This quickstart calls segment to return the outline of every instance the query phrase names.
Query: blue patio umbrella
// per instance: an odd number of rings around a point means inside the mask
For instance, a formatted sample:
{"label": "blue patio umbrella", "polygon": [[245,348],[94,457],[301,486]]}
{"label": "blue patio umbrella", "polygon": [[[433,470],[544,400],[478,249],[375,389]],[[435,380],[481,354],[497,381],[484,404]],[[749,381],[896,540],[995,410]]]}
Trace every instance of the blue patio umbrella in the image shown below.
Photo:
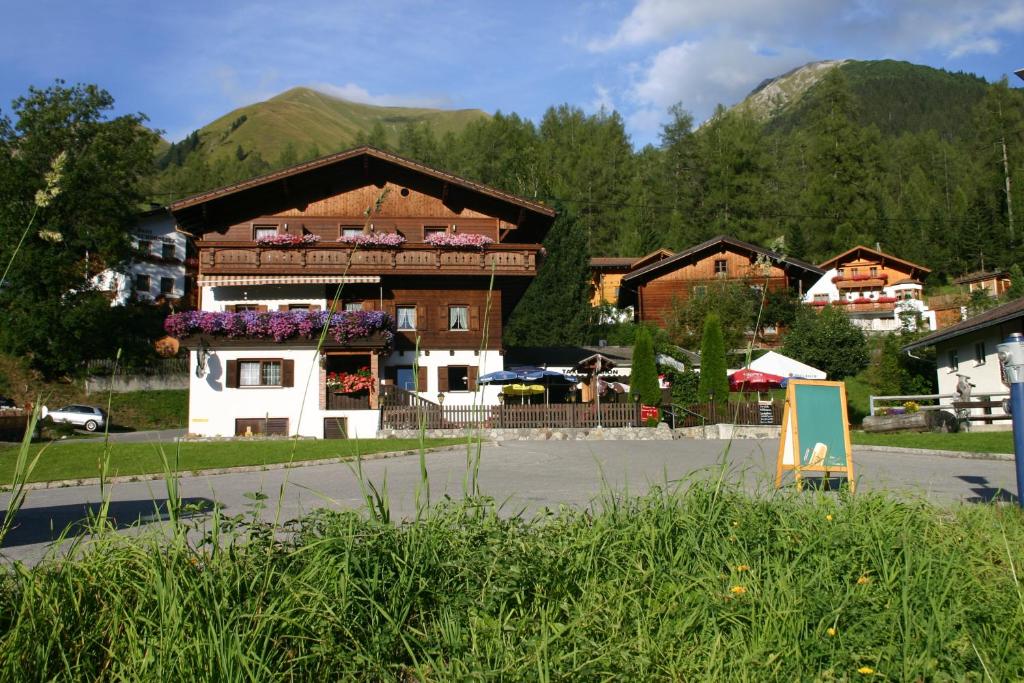
{"label": "blue patio umbrella", "polygon": [[515,372],[506,370],[502,370],[486,374],[478,378],[478,384],[507,384],[521,381],[519,374]]}

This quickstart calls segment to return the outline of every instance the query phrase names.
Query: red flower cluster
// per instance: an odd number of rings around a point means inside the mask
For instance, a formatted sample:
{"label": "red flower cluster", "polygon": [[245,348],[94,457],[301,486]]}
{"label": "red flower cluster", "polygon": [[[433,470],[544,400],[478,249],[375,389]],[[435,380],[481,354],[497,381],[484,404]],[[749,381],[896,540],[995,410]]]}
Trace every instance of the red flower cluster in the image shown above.
{"label": "red flower cluster", "polygon": [[354,393],[362,391],[367,391],[371,392],[375,391],[376,381],[372,375],[369,368],[365,366],[353,373],[339,372],[328,372],[326,378],[326,385],[339,393]]}

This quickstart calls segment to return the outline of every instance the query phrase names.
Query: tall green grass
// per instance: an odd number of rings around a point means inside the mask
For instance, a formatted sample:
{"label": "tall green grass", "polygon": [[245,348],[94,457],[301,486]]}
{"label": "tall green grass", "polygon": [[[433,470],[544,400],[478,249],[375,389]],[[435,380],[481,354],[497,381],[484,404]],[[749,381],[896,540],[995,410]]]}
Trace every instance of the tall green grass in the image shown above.
{"label": "tall green grass", "polygon": [[92,679],[227,680],[440,680],[485,679],[832,680],[859,679],[865,666],[883,678],[905,680],[1016,680],[1024,676],[1024,601],[1018,576],[1024,563],[1024,523],[1017,508],[969,505],[950,511],[879,495],[750,496],[720,481],[704,480],[679,493],[662,489],[638,498],[607,496],[588,512],[567,510],[529,520],[502,516],[484,497],[432,506],[414,522],[387,524],[387,515],[321,511],[302,519],[285,538],[254,519],[239,524],[216,542],[189,543],[187,534],[127,538],[110,532],[79,548],[79,556],[11,570],[0,579],[0,675],[6,680]]}

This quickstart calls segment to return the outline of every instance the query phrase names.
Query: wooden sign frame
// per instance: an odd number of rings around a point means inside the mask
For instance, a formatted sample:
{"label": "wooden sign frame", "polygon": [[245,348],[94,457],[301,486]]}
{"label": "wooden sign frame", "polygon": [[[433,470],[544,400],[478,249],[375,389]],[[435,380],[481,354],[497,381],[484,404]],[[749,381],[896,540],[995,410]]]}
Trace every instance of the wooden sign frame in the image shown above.
{"label": "wooden sign frame", "polygon": [[[845,386],[843,382],[791,379],[788,383],[782,421],[780,440],[777,458],[775,482],[776,488],[781,487],[784,472],[792,470],[795,474],[797,491],[802,490],[802,476],[808,472],[822,472],[827,479],[833,474],[845,473],[851,493],[855,492],[856,487],[852,446],[850,437]],[[836,387],[839,393],[844,447],[846,455],[845,464],[828,464],[827,455],[821,458],[820,462],[814,462],[813,444],[808,448],[802,448],[800,440],[799,409],[797,395],[799,386],[819,386]]]}

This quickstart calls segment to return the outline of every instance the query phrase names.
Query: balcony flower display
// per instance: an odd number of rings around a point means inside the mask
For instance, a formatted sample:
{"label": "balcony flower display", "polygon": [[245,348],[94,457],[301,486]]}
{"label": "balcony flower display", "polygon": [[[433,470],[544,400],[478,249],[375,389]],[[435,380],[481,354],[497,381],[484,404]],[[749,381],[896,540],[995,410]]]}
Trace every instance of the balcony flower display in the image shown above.
{"label": "balcony flower display", "polygon": [[873,300],[866,297],[859,297],[854,299],[852,303],[857,304],[864,304],[873,303]]}
{"label": "balcony flower display", "polygon": [[179,338],[194,334],[203,334],[215,337],[269,339],[280,342],[295,338],[312,339],[317,337],[326,326],[330,338],[339,343],[347,343],[379,332],[383,333],[388,348],[393,341],[394,321],[388,313],[381,311],[347,311],[331,314],[325,311],[311,311],[301,310],[282,312],[229,312],[189,311],[172,314],[165,319],[164,328],[169,335]]}
{"label": "balcony flower display", "polygon": [[827,300],[816,300],[811,302],[811,305],[817,307],[823,307],[831,303]]}
{"label": "balcony flower display", "polygon": [[363,391],[373,392],[375,389],[376,382],[368,367],[363,367],[355,372],[350,373],[342,372],[329,372],[326,376],[326,386],[337,393],[348,394],[357,393]]}
{"label": "balcony flower display", "polygon": [[320,241],[320,235],[308,234],[299,235],[287,234],[278,234],[269,236],[261,237],[256,240],[258,245],[262,246],[279,247],[290,247],[311,245]]}
{"label": "balcony flower display", "polygon": [[464,250],[477,249],[482,250],[494,241],[492,238],[483,235],[463,233],[432,233],[425,237],[424,242],[433,246],[441,248],[458,249],[466,249]]}
{"label": "balcony flower display", "polygon": [[877,299],[877,303],[897,303],[897,298],[893,296],[882,296]]}
{"label": "balcony flower display", "polygon": [[365,247],[384,248],[395,248],[399,247],[406,242],[406,238],[400,234],[384,232],[370,232],[353,235],[346,235],[339,237],[337,241],[342,243]]}

